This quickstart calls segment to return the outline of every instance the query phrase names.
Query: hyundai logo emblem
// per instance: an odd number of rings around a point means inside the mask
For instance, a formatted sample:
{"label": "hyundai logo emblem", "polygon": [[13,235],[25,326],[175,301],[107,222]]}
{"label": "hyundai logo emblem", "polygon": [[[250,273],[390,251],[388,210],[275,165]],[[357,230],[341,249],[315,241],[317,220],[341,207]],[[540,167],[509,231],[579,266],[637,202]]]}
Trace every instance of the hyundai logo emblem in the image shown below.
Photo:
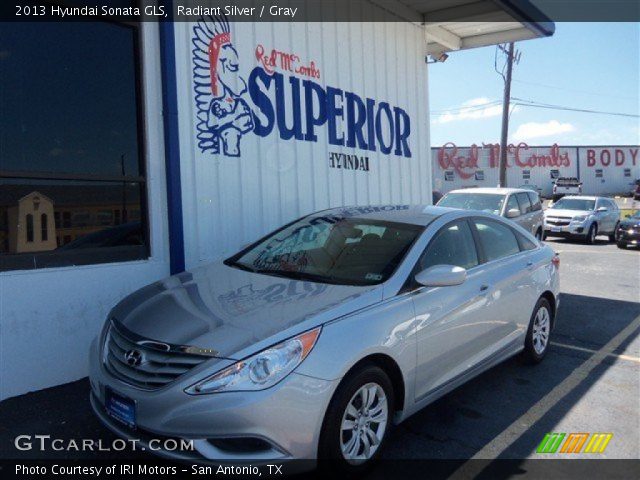
{"label": "hyundai logo emblem", "polygon": [[142,363],[143,357],[142,353],[138,350],[129,350],[124,354],[124,358],[127,364],[131,366],[138,366]]}

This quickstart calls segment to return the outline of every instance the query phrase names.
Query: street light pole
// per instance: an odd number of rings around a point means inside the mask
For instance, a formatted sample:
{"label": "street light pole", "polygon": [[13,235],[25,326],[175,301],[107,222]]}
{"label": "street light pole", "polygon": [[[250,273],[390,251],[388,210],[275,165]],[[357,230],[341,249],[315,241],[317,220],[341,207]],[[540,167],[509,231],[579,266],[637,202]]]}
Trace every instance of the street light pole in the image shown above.
{"label": "street light pole", "polygon": [[514,58],[514,44],[512,41],[508,46],[506,53],[507,54],[506,77],[504,77],[504,92],[502,118],[501,140],[500,151],[499,180],[499,187],[507,187],[506,172],[508,145],[508,137],[511,83]]}

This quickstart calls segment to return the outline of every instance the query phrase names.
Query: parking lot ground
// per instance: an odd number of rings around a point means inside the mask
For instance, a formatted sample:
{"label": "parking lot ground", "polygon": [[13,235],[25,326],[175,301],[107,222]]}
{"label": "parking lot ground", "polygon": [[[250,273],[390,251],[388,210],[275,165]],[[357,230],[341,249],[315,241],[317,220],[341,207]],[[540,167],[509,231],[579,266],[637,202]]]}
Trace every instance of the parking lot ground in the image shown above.
{"label": "parking lot ground", "polygon": [[[562,296],[551,348],[547,357],[539,366],[526,366],[513,359],[495,367],[421,411],[393,430],[384,458],[390,459],[505,459],[562,458],[562,454],[535,454],[536,448],[548,432],[607,432],[614,434],[604,453],[599,455],[577,454],[570,458],[616,458],[637,459],[640,455],[640,250],[621,250],[601,237],[595,245],[589,246],[558,239],[546,242],[560,253]],[[46,434],[56,438],[101,439],[106,442],[114,438],[93,416],[88,403],[89,382],[80,381],[0,402],[0,458],[133,458],[143,456],[138,452],[18,452],[13,445],[13,438],[23,434]]]}

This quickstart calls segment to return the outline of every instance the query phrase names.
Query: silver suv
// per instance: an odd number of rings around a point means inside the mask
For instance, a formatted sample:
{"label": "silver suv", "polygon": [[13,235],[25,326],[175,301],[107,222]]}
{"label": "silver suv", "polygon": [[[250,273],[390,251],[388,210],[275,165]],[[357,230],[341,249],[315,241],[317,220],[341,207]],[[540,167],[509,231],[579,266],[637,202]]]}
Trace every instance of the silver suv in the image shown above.
{"label": "silver suv", "polygon": [[534,235],[538,240],[542,239],[544,218],[541,202],[538,194],[530,190],[518,188],[470,188],[466,189],[454,190],[448,193],[438,202],[438,206],[482,211],[496,214],[512,220]]}
{"label": "silver suv", "polygon": [[590,196],[566,196],[559,200],[544,212],[545,222],[544,228],[545,236],[580,238],[589,244],[593,244],[597,235],[608,235],[610,242],[615,242],[615,233],[620,220],[620,211],[615,201],[609,198]]}

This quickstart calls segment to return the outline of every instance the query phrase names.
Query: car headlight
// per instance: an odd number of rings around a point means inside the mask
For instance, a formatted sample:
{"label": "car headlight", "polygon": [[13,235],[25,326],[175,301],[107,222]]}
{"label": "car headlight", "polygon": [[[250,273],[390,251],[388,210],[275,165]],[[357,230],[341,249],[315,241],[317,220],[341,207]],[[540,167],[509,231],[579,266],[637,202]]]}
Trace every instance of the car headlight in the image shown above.
{"label": "car headlight", "polygon": [[588,216],[586,215],[580,215],[582,216],[577,216],[573,217],[572,221],[574,222],[581,223],[587,220]]}
{"label": "car headlight", "polygon": [[229,391],[247,391],[264,390],[276,384],[288,375],[303,361],[313,348],[320,333],[321,326],[273,346],[236,363],[210,376],[187,388],[185,392],[191,394],[205,394]]}

